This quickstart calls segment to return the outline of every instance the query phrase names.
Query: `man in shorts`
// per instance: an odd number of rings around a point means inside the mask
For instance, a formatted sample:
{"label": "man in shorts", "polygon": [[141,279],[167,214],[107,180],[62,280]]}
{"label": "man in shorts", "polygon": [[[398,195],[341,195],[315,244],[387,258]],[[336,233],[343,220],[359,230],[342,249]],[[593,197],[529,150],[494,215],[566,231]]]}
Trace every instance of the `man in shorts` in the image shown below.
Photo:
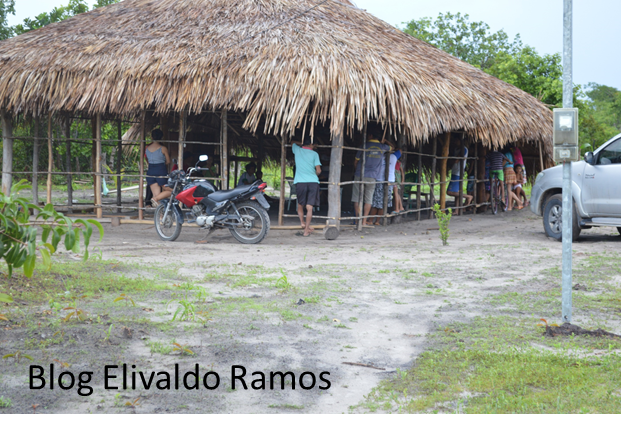
{"label": "man in shorts", "polygon": [[[322,172],[320,159],[318,153],[314,151],[309,138],[305,138],[303,143],[299,142],[293,142],[292,149],[295,159],[296,170],[293,184],[294,183],[296,187],[298,205],[297,210],[301,225],[304,230],[303,236],[308,237],[313,231],[311,223],[313,207],[320,205],[319,191],[319,180],[318,175]],[[306,209],[306,221],[304,218],[304,209]]]}
{"label": "man in shorts", "polygon": [[[385,160],[384,153],[392,149],[384,140],[381,143],[370,131],[367,136],[367,141],[363,148],[368,151],[364,151],[365,157],[364,179],[361,179],[361,167],[362,151],[358,151],[355,161],[355,181],[371,182],[382,181],[384,180],[383,172],[385,168]],[[363,216],[368,216],[371,210],[376,184],[353,184],[352,191],[352,200],[357,217],[359,209],[359,202],[363,200]],[[366,219],[363,219],[362,225],[367,225]]]}

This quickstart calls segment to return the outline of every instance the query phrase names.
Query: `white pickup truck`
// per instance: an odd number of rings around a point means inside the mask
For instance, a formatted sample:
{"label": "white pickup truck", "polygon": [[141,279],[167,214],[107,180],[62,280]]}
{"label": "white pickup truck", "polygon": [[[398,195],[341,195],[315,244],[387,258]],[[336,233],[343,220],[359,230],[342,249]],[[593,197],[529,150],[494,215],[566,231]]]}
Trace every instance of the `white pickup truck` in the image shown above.
{"label": "white pickup truck", "polygon": [[[582,229],[588,229],[595,226],[603,226],[616,227],[621,234],[621,133],[604,144],[594,152],[586,152],[584,160],[572,164],[572,191],[574,203],[573,212],[573,241],[578,238]],[[531,211],[538,215],[543,216],[543,223],[546,235],[560,241],[562,237],[562,165],[539,172],[531,193]]]}

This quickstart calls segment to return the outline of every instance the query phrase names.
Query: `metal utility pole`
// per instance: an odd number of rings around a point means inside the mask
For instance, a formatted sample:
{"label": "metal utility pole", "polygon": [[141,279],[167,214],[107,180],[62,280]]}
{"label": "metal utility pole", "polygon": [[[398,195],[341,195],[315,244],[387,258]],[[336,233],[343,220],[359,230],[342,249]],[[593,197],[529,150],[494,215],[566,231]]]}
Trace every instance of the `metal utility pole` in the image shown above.
{"label": "metal utility pole", "polygon": [[[572,314],[572,222],[573,218],[572,175],[572,164],[571,160],[564,160],[563,165],[562,200],[562,322],[571,322]],[[564,0],[563,9],[563,108],[573,108],[572,58],[572,0]]]}

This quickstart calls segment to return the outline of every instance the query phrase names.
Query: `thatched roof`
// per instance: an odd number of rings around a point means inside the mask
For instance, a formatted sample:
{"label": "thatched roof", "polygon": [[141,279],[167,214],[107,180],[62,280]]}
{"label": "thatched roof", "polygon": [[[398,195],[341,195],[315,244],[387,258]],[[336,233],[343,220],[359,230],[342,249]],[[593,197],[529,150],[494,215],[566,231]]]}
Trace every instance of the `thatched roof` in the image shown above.
{"label": "thatched roof", "polygon": [[485,144],[501,145],[510,141],[543,141],[549,146],[551,140],[552,114],[546,106],[530,95],[398,30],[370,14],[342,0],[127,0],[0,42],[0,105],[16,112],[44,113],[48,110],[129,115],[152,108],[159,113],[188,110],[194,113],[224,108],[245,113],[245,129],[277,134],[292,133],[309,118],[309,130],[317,122],[329,122],[331,131],[361,129],[367,119],[389,123],[413,142],[452,130],[462,130]]}

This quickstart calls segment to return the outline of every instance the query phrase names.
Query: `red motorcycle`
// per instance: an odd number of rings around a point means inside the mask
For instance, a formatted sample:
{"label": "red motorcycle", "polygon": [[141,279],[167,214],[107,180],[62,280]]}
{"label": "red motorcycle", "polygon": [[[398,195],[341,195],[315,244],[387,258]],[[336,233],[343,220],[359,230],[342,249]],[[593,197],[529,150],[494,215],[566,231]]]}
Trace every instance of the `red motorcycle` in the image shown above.
{"label": "red motorcycle", "polygon": [[187,174],[181,170],[175,170],[169,176],[167,186],[172,189],[172,196],[168,199],[160,200],[154,218],[156,231],[162,240],[173,241],[177,239],[181,232],[185,212],[188,223],[195,223],[202,229],[211,230],[228,228],[233,236],[240,242],[246,244],[255,244],[261,242],[269,232],[270,222],[268,214],[269,205],[263,194],[267,185],[261,181],[257,181],[250,185],[242,185],[230,190],[224,190],[218,191],[215,186],[206,180],[191,180],[192,173],[202,170],[198,165],[208,159],[207,155],[201,155],[195,167],[189,169]]}

